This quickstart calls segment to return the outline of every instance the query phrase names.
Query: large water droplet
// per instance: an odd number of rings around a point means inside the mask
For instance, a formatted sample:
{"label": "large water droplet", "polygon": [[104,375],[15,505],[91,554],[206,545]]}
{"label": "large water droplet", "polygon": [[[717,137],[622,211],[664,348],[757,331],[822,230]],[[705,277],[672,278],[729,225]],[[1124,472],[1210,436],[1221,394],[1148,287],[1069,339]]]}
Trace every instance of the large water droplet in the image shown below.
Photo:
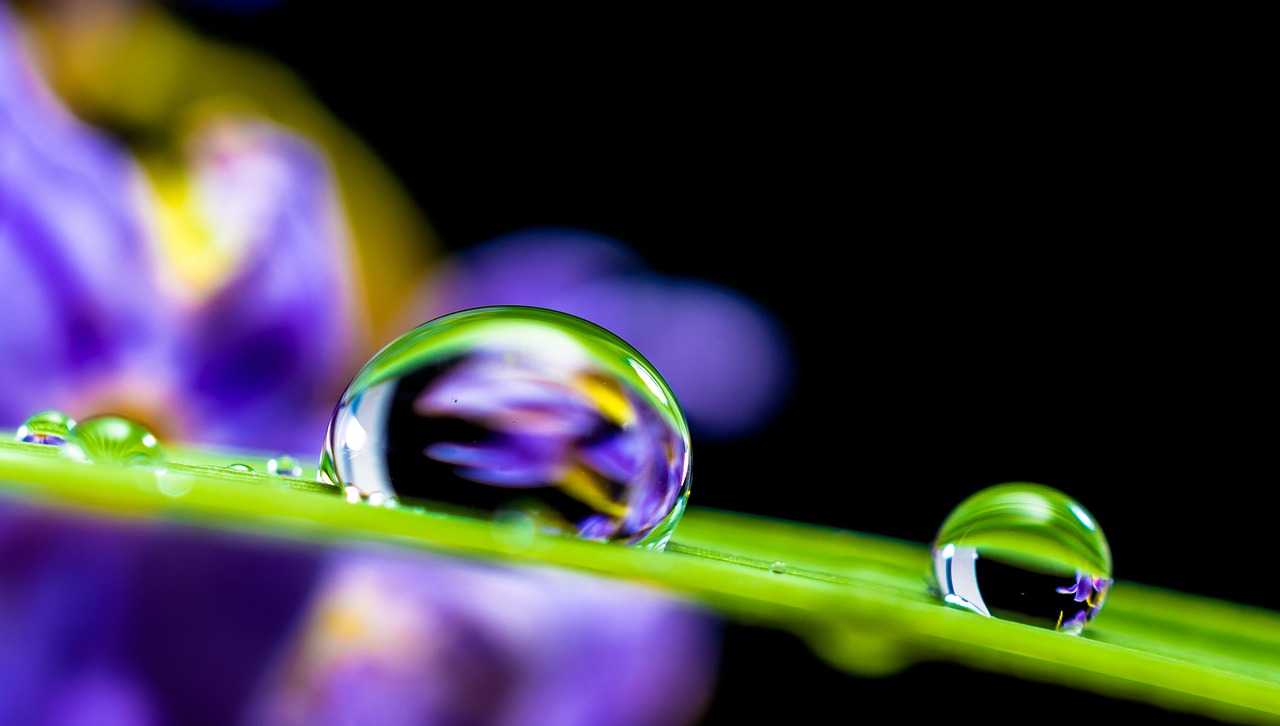
{"label": "large water droplet", "polygon": [[528,518],[541,531],[662,549],[685,508],[691,480],[690,441],[685,418],[665,380],[639,352],[611,332],[575,316],[536,307],[500,306],[460,311],[423,324],[389,343],[358,372],[340,399],[329,425],[317,478],[344,488],[352,499],[371,501],[411,500],[427,509],[490,520],[515,513]]}
{"label": "large water droplet", "polygon": [[126,417],[104,413],[78,422],[73,431],[74,440],[86,460],[97,463],[108,463],[124,465],[155,465],[164,462],[163,451],[156,438],[144,425]]}
{"label": "large water droplet", "polygon": [[56,446],[64,446],[71,437],[71,431],[76,425],[75,420],[60,411],[51,409],[38,412],[29,417],[15,432],[15,440],[25,442]]}
{"label": "large water droplet", "polygon": [[1078,502],[1058,489],[1034,483],[1013,482],[985,488],[964,500],[946,517],[930,547],[933,568],[928,577],[931,591],[946,602],[987,616],[1053,628],[1076,636],[1102,609],[1112,578],[1112,559],[1107,539],[1093,516]]}

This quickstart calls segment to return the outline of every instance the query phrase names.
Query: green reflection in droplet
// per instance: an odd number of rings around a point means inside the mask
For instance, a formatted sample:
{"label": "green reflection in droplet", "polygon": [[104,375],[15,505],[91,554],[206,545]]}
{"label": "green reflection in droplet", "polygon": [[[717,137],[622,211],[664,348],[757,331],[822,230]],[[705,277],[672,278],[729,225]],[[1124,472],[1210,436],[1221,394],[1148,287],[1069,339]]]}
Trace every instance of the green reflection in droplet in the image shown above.
{"label": "green reflection in droplet", "polygon": [[51,409],[38,412],[29,417],[15,432],[15,440],[25,442],[56,446],[63,446],[71,438],[71,429],[76,426],[76,421],[61,411]]}
{"label": "green reflection in droplet", "polygon": [[281,455],[276,457],[270,458],[267,462],[267,472],[272,475],[286,476],[291,477],[300,477],[303,472],[303,468],[300,462],[294,457],[287,455]]}
{"label": "green reflection in droplet", "polygon": [[102,414],[78,422],[73,431],[73,441],[78,447],[84,459],[91,462],[134,466],[139,465],[155,465],[164,462],[164,453],[155,436],[143,425],[129,418],[111,414]]}
{"label": "green reflection in droplet", "polygon": [[1012,482],[985,488],[962,501],[945,519],[930,546],[932,566],[927,579],[932,592],[949,604],[991,617],[1007,619],[1078,634],[1100,612],[1113,577],[1110,547],[1098,522],[1078,501],[1058,490],[1038,483]]}

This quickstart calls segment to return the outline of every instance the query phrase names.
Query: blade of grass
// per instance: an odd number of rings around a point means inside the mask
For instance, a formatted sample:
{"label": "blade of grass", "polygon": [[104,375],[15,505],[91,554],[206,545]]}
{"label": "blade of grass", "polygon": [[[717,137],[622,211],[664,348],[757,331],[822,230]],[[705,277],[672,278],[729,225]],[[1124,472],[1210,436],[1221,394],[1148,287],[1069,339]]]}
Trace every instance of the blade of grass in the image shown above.
{"label": "blade of grass", "polygon": [[[77,509],[104,516],[157,520],[326,543],[383,542],[463,556],[573,568],[665,588],[701,602],[736,621],[793,631],[834,667],[862,677],[888,676],[915,662],[937,660],[1075,687],[1242,723],[1274,723],[1280,713],[1280,613],[1122,581],[1114,584],[1104,611],[1082,636],[1074,637],[1036,627],[982,617],[941,604],[926,591],[927,546],[869,534],[691,506],[665,551],[657,552],[526,532],[511,527],[435,514],[413,507],[388,508],[349,504],[337,489],[316,482],[311,468],[300,479],[265,475],[265,454],[191,449],[174,451],[164,468],[128,468],[65,460],[54,448],[0,440],[0,496],[31,505]],[[253,473],[226,469],[231,462],[249,465]]]}

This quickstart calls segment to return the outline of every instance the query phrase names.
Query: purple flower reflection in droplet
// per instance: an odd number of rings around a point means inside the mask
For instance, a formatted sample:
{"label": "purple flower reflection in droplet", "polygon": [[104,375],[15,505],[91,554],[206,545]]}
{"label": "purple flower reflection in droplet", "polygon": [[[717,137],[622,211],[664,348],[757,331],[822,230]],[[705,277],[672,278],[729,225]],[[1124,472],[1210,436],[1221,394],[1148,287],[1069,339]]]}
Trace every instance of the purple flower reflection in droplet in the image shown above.
{"label": "purple flower reflection in droplet", "polygon": [[[453,465],[457,475],[481,483],[510,488],[581,485],[582,481],[605,482],[628,491],[610,503],[598,502],[605,510],[578,522],[577,535],[589,539],[625,538],[651,530],[671,511],[685,481],[684,457],[671,454],[685,451],[686,443],[642,400],[624,388],[609,392],[619,397],[612,406],[601,405],[596,390],[600,382],[586,371],[561,371],[543,367],[515,367],[508,362],[509,350],[478,351],[439,376],[417,397],[413,408],[418,415],[446,417],[475,424],[488,436],[464,441],[431,441],[423,453],[436,460]],[[624,417],[621,421],[610,420],[609,415]]]}

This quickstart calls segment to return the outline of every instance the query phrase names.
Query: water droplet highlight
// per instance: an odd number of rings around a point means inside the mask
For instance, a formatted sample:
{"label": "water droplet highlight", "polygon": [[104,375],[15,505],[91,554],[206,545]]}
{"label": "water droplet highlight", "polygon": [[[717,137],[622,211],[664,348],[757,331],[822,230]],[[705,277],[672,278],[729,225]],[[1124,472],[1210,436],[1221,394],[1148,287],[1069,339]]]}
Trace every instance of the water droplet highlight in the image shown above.
{"label": "water droplet highlight", "polygon": [[275,475],[293,477],[300,477],[303,472],[302,464],[292,456],[285,455],[269,458],[266,465],[268,474]]}
{"label": "water droplet highlight", "polygon": [[1112,579],[1112,560],[1108,541],[1093,517],[1080,503],[1057,489],[1036,483],[1012,482],[985,488],[962,501],[945,519],[930,546],[932,569],[928,576],[930,591],[947,603],[987,616],[1050,628],[1076,636],[1102,609]]}
{"label": "water droplet highlight", "polygon": [[317,478],[344,488],[350,501],[419,502],[425,509],[492,521],[518,509],[530,516],[538,530],[656,549],[663,549],[684,510],[690,487],[690,442],[686,420],[666,382],[638,351],[614,334],[581,318],[547,309],[517,305],[468,309],[426,322],[387,345],[359,371],[341,397],[329,425]]}
{"label": "water droplet highlight", "polygon": [[190,477],[180,477],[166,476],[167,471],[162,469],[157,471],[157,488],[163,494],[171,498],[179,498],[185,495],[191,491],[193,487]]}
{"label": "water droplet highlight", "polygon": [[76,425],[76,421],[60,411],[51,409],[37,412],[23,422],[15,432],[15,440],[23,442],[55,446],[64,446],[71,437],[71,431]]}
{"label": "water droplet highlight", "polygon": [[774,574],[782,575],[787,573],[787,566],[785,562],[781,561],[773,561],[769,567],[769,571]]}
{"label": "water droplet highlight", "polygon": [[74,442],[80,449],[85,460],[97,463],[108,463],[133,466],[158,464],[164,461],[163,451],[154,435],[142,424],[123,416],[105,414],[92,417],[79,422],[73,429]]}
{"label": "water droplet highlight", "polygon": [[254,469],[249,465],[242,463],[233,463],[226,466],[225,468],[229,470],[249,473],[253,473]]}

